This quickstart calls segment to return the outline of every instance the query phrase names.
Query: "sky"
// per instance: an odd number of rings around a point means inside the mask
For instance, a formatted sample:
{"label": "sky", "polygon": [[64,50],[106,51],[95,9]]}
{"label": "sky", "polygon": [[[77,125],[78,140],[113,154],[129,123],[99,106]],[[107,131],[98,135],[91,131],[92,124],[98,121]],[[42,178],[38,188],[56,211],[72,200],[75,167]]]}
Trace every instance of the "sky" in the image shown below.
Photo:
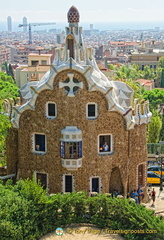
{"label": "sky", "polygon": [[70,7],[73,5],[79,10],[80,14],[80,22],[88,22],[92,23],[97,22],[144,22],[164,21],[164,0],[154,0],[156,1],[148,0],[117,0],[113,1],[107,0],[24,0],[0,0],[0,22],[5,22],[8,16],[11,16],[13,22],[22,22],[22,17],[26,16],[29,22],[67,22],[67,13]]}

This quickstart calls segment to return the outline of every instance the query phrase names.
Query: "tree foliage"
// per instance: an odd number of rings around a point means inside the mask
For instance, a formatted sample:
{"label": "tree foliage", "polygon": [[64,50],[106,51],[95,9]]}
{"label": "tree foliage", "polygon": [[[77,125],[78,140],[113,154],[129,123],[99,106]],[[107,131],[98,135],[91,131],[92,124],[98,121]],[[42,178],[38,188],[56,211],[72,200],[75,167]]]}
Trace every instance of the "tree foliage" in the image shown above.
{"label": "tree foliage", "polygon": [[160,87],[163,88],[164,88],[164,68],[162,69],[161,78]]}
{"label": "tree foliage", "polygon": [[0,79],[3,81],[11,83],[14,83],[14,81],[11,76],[9,76],[5,73],[4,72],[0,72]]}
{"label": "tree foliage", "polygon": [[119,67],[120,66],[114,66],[113,68],[115,72],[115,76],[114,79],[117,80],[121,80],[130,79],[134,80],[141,79],[150,79],[148,80],[154,79],[156,75],[153,69],[148,66],[145,66],[144,70],[140,70],[138,66],[134,64],[132,65],[123,65]]}
{"label": "tree foliage", "polygon": [[160,57],[158,65],[159,67],[164,69],[164,57]]}
{"label": "tree foliage", "polygon": [[[3,109],[2,104],[4,99],[14,98],[13,99],[15,100],[17,96],[18,98],[19,93],[18,92],[18,88],[15,84],[14,81],[11,76],[9,76],[5,73],[4,72],[0,72],[0,112],[3,112]],[[1,114],[0,115],[0,153],[3,158],[4,158],[5,154],[5,141],[7,134],[8,129],[11,125],[9,120],[8,117]]]}
{"label": "tree foliage", "polygon": [[3,62],[5,63],[0,67],[4,70],[5,70],[5,71],[8,76],[12,76],[11,77],[14,81],[15,82],[14,72],[12,67],[11,64],[6,61],[7,62]]}
{"label": "tree foliage", "polygon": [[142,90],[143,94],[143,98],[147,100],[149,100],[150,108],[151,110],[156,109],[157,109],[159,104],[164,103],[164,91],[160,89],[154,89],[150,90]]}
{"label": "tree foliage", "polygon": [[158,143],[160,139],[160,133],[162,126],[161,116],[159,115],[157,111],[153,111],[153,116],[151,117],[151,121],[148,125],[147,138],[147,143]]}
{"label": "tree foliage", "polygon": [[160,132],[160,136],[159,137],[160,141],[164,141],[164,117],[162,117],[162,126]]}

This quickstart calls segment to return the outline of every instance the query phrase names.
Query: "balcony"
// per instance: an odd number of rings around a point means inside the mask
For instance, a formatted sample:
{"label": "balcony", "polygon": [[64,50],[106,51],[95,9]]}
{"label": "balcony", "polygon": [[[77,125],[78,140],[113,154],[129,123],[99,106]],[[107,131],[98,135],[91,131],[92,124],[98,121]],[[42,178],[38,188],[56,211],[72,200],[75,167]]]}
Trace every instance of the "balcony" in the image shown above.
{"label": "balcony", "polygon": [[76,170],[82,166],[82,159],[62,159],[61,162],[63,167],[67,169],[68,170]]}
{"label": "balcony", "polygon": [[79,129],[75,126],[66,126],[66,128],[62,129],[61,134],[61,144],[60,148],[61,158],[61,162],[62,166],[68,170],[76,170],[82,166],[82,133],[80,129]]}

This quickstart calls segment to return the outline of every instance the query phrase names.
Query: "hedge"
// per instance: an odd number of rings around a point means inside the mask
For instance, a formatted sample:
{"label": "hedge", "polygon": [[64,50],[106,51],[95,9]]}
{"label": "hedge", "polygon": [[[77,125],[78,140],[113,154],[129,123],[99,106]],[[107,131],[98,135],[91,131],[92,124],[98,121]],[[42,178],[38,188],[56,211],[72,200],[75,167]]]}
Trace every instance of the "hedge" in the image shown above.
{"label": "hedge", "polygon": [[[164,222],[161,217],[154,216],[154,212],[141,205],[131,202],[127,199],[112,198],[102,194],[99,194],[94,197],[88,197],[84,192],[63,194],[57,194],[48,196],[45,190],[39,185],[32,180],[20,180],[14,185],[9,181],[4,185],[0,182],[0,239],[3,240],[11,239],[16,240],[36,240],[47,233],[53,231],[58,227],[65,227],[72,223],[90,223],[95,224],[99,227],[107,229],[122,230],[124,238],[130,240],[158,240],[163,239],[164,233]],[[129,233],[133,230],[137,231],[141,231],[144,233]]]}

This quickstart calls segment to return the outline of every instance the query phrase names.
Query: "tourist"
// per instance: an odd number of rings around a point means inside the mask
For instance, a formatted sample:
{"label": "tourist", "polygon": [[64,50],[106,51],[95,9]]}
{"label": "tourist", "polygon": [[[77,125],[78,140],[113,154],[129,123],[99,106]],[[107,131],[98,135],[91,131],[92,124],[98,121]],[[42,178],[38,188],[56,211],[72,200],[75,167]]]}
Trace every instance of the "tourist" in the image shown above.
{"label": "tourist", "polygon": [[137,204],[138,202],[138,194],[136,190],[135,190],[131,192],[131,198],[133,198]]}
{"label": "tourist", "polygon": [[152,201],[152,205],[150,206],[154,207],[155,205],[154,206],[155,203],[156,193],[154,189],[154,187],[151,193]]}
{"label": "tourist", "polygon": [[109,149],[109,147],[106,141],[103,146],[103,151],[108,151]]}
{"label": "tourist", "polygon": [[139,205],[142,201],[143,197],[143,191],[139,186],[137,193],[138,191],[138,197]]}

